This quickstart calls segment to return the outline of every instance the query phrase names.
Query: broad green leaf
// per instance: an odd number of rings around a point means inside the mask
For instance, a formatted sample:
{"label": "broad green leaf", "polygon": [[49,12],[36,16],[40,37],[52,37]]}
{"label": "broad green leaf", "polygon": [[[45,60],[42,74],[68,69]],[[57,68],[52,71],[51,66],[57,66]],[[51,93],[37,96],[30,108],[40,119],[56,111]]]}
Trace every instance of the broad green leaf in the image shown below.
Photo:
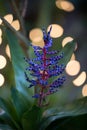
{"label": "broad green leaf", "polygon": [[27,98],[21,93],[14,88],[12,88],[11,91],[12,100],[15,106],[16,110],[16,111],[18,114],[21,122],[21,118],[24,113],[25,112],[29,109],[30,105],[30,104]]}
{"label": "broad green leaf", "polygon": [[26,67],[25,68],[25,63],[24,58],[25,56],[23,51],[20,45],[19,44],[18,40],[15,35],[10,31],[12,30],[6,29],[5,32],[7,38],[11,53],[12,63],[14,71],[15,79],[16,86],[17,90],[18,90],[28,98],[31,103],[33,101],[31,97],[32,89],[28,89],[27,86],[28,86],[27,82],[25,78],[24,72]]}
{"label": "broad green leaf", "polygon": [[9,128],[11,127],[5,124],[4,125],[0,123],[0,129],[3,130],[15,130],[11,128]]}
{"label": "broad green leaf", "polygon": [[68,63],[71,57],[73,52],[74,52],[76,43],[74,40],[70,42],[64,46],[64,49],[63,47],[60,53],[63,52],[64,54],[63,60],[62,58],[59,63],[63,63],[65,65]]}
{"label": "broad green leaf", "polygon": [[20,130],[20,122],[18,121],[20,121],[17,114],[14,106],[11,100],[10,99],[6,100],[7,99],[0,98],[0,106],[6,113],[11,119],[11,120],[17,129],[18,128]]}
{"label": "broad green leaf", "polygon": [[10,93],[11,95],[10,88],[9,86],[4,86],[0,88],[0,97],[1,97],[5,99],[10,98]]}
{"label": "broad green leaf", "polygon": [[81,130],[85,130],[87,125],[87,123],[86,118],[87,120],[87,114],[85,114],[83,115],[70,117],[66,117],[59,120],[57,120],[51,123],[45,130],[60,130],[58,129],[63,130],[71,129],[72,127],[73,130],[77,130],[77,129]]}
{"label": "broad green leaf", "polygon": [[16,129],[16,128],[10,117],[5,113],[1,114],[0,115],[0,124],[6,125],[6,124],[10,126],[11,128]]}
{"label": "broad green leaf", "polygon": [[41,122],[40,130],[43,130],[54,121],[62,118],[69,117],[73,117],[85,114],[87,113],[87,97],[80,99],[75,101],[70,104],[67,104],[57,108],[58,107],[52,108],[50,110],[50,108],[43,113],[43,118]]}
{"label": "broad green leaf", "polygon": [[39,123],[41,119],[42,113],[42,112],[41,108],[37,107],[38,106],[33,106],[32,109],[30,109],[24,114],[22,118],[23,130],[36,130],[34,129],[38,130],[39,128]]}

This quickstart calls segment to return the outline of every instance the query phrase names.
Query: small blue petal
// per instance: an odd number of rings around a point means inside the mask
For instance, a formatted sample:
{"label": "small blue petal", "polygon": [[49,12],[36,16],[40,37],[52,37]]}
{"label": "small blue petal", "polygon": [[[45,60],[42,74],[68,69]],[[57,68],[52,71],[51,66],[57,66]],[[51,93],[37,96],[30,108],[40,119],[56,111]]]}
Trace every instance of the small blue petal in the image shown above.
{"label": "small blue petal", "polygon": [[33,95],[35,96],[31,96],[34,98],[40,98],[40,95],[38,94]]}

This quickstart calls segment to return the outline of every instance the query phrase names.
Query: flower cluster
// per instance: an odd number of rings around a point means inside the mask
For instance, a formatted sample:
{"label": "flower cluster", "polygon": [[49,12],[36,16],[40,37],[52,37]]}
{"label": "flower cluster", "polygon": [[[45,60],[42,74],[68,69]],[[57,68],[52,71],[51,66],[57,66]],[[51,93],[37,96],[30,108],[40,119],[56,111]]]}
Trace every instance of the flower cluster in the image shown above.
{"label": "flower cluster", "polygon": [[[60,77],[60,74],[62,74],[65,68],[66,67],[62,64],[58,65],[60,59],[63,58],[64,54],[62,53],[58,55],[59,51],[53,50],[55,51],[51,51],[50,49],[52,46],[52,37],[51,39],[50,34],[52,27],[51,27],[49,32],[47,34],[44,29],[43,32],[43,37],[44,43],[44,47],[42,48],[38,46],[36,46],[30,45],[33,47],[34,51],[36,57],[33,59],[29,59],[25,58],[25,60],[28,62],[29,66],[25,69],[29,71],[30,71],[30,75],[31,75],[35,78],[31,79],[29,78],[27,74],[28,73],[25,73],[26,79],[29,83],[30,83],[29,88],[33,86],[39,87],[38,88],[38,92],[32,97],[37,98],[44,99],[46,96],[54,93],[58,91],[59,87],[62,86],[65,80],[65,77],[63,76]],[[56,80],[53,81],[54,77],[56,77]]]}

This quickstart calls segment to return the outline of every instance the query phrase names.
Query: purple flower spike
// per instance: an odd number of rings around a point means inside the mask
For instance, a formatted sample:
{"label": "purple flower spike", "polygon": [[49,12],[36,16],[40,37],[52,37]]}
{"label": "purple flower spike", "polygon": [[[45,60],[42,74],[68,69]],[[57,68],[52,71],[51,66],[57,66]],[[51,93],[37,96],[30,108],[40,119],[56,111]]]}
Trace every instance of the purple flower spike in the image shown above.
{"label": "purple flower spike", "polygon": [[[29,83],[29,88],[33,86],[37,87],[39,88],[35,88],[38,90],[38,93],[34,93],[36,94],[32,97],[34,98],[38,98],[39,100],[39,105],[41,105],[43,100],[44,100],[46,96],[54,93],[58,91],[59,89],[59,87],[61,87],[65,81],[65,77],[61,75],[63,72],[65,68],[64,64],[58,65],[59,61],[63,58],[64,54],[62,53],[58,55],[59,51],[53,50],[55,51],[49,51],[49,48],[52,47],[52,38],[50,37],[50,33],[52,29],[52,27],[51,27],[49,32],[47,34],[44,29],[43,32],[43,37],[44,43],[44,47],[42,48],[38,46],[36,46],[30,45],[33,47],[34,51],[36,57],[33,59],[25,59],[29,66],[26,69],[26,71],[29,71],[30,75],[33,76],[33,79],[30,79],[27,75],[25,71],[25,75],[26,79]],[[55,80],[51,83],[50,84],[49,79],[52,77],[56,77],[56,80]],[[58,75],[58,79],[57,77]]]}

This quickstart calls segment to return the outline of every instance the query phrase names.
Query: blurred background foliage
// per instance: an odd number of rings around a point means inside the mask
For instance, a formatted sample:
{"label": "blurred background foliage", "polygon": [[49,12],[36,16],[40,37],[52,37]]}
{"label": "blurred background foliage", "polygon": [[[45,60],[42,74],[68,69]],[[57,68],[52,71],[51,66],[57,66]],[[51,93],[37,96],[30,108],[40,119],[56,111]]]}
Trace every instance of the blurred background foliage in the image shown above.
{"label": "blurred background foliage", "polygon": [[[62,47],[67,43],[73,39],[77,42],[76,47],[76,48],[70,61],[66,67],[65,74],[67,78],[66,82],[64,86],[60,91],[58,94],[58,99],[55,99],[56,95],[55,97],[51,99],[51,103],[54,107],[56,103],[58,106],[64,105],[67,103],[71,103],[71,101],[87,96],[87,59],[86,55],[87,47],[86,40],[87,42],[87,28],[86,30],[87,24],[87,1],[85,0],[0,0],[0,16],[4,17],[17,31],[22,33],[17,33],[13,30],[12,30],[19,39],[20,45],[23,49],[25,54],[28,56],[32,57],[32,49],[27,46],[28,42],[32,41],[33,44],[43,46],[42,37],[42,33],[41,29],[45,27],[46,29],[50,27],[49,26],[51,23],[53,27],[53,33],[52,31],[51,35],[53,38],[54,43],[53,45],[53,49],[56,49],[61,50]],[[0,88],[0,96],[4,96],[3,95],[7,97],[9,94],[7,95],[7,90],[10,93],[7,88],[15,84],[14,81],[14,73],[11,60],[10,52],[8,44],[8,41],[11,42],[11,41],[7,40],[4,35],[5,35],[2,31],[2,21],[0,18]],[[87,127],[86,123],[87,115],[86,113],[85,115],[73,118],[67,119],[56,120],[56,122],[51,124],[47,129],[51,129],[53,130],[57,129],[76,130],[84,129]],[[13,48],[13,57],[15,53],[19,60],[20,59],[19,54],[22,51],[18,52],[16,48],[17,47]],[[8,39],[12,40],[12,35],[7,32],[6,32]],[[58,128],[53,127],[57,124],[58,124]],[[62,120],[65,120],[64,124],[62,124]],[[27,36],[26,40],[23,36]],[[8,24],[7,26],[11,29],[11,28]],[[26,41],[26,44],[24,44],[24,41]],[[20,80],[19,76],[18,78],[17,76],[18,80]]]}

